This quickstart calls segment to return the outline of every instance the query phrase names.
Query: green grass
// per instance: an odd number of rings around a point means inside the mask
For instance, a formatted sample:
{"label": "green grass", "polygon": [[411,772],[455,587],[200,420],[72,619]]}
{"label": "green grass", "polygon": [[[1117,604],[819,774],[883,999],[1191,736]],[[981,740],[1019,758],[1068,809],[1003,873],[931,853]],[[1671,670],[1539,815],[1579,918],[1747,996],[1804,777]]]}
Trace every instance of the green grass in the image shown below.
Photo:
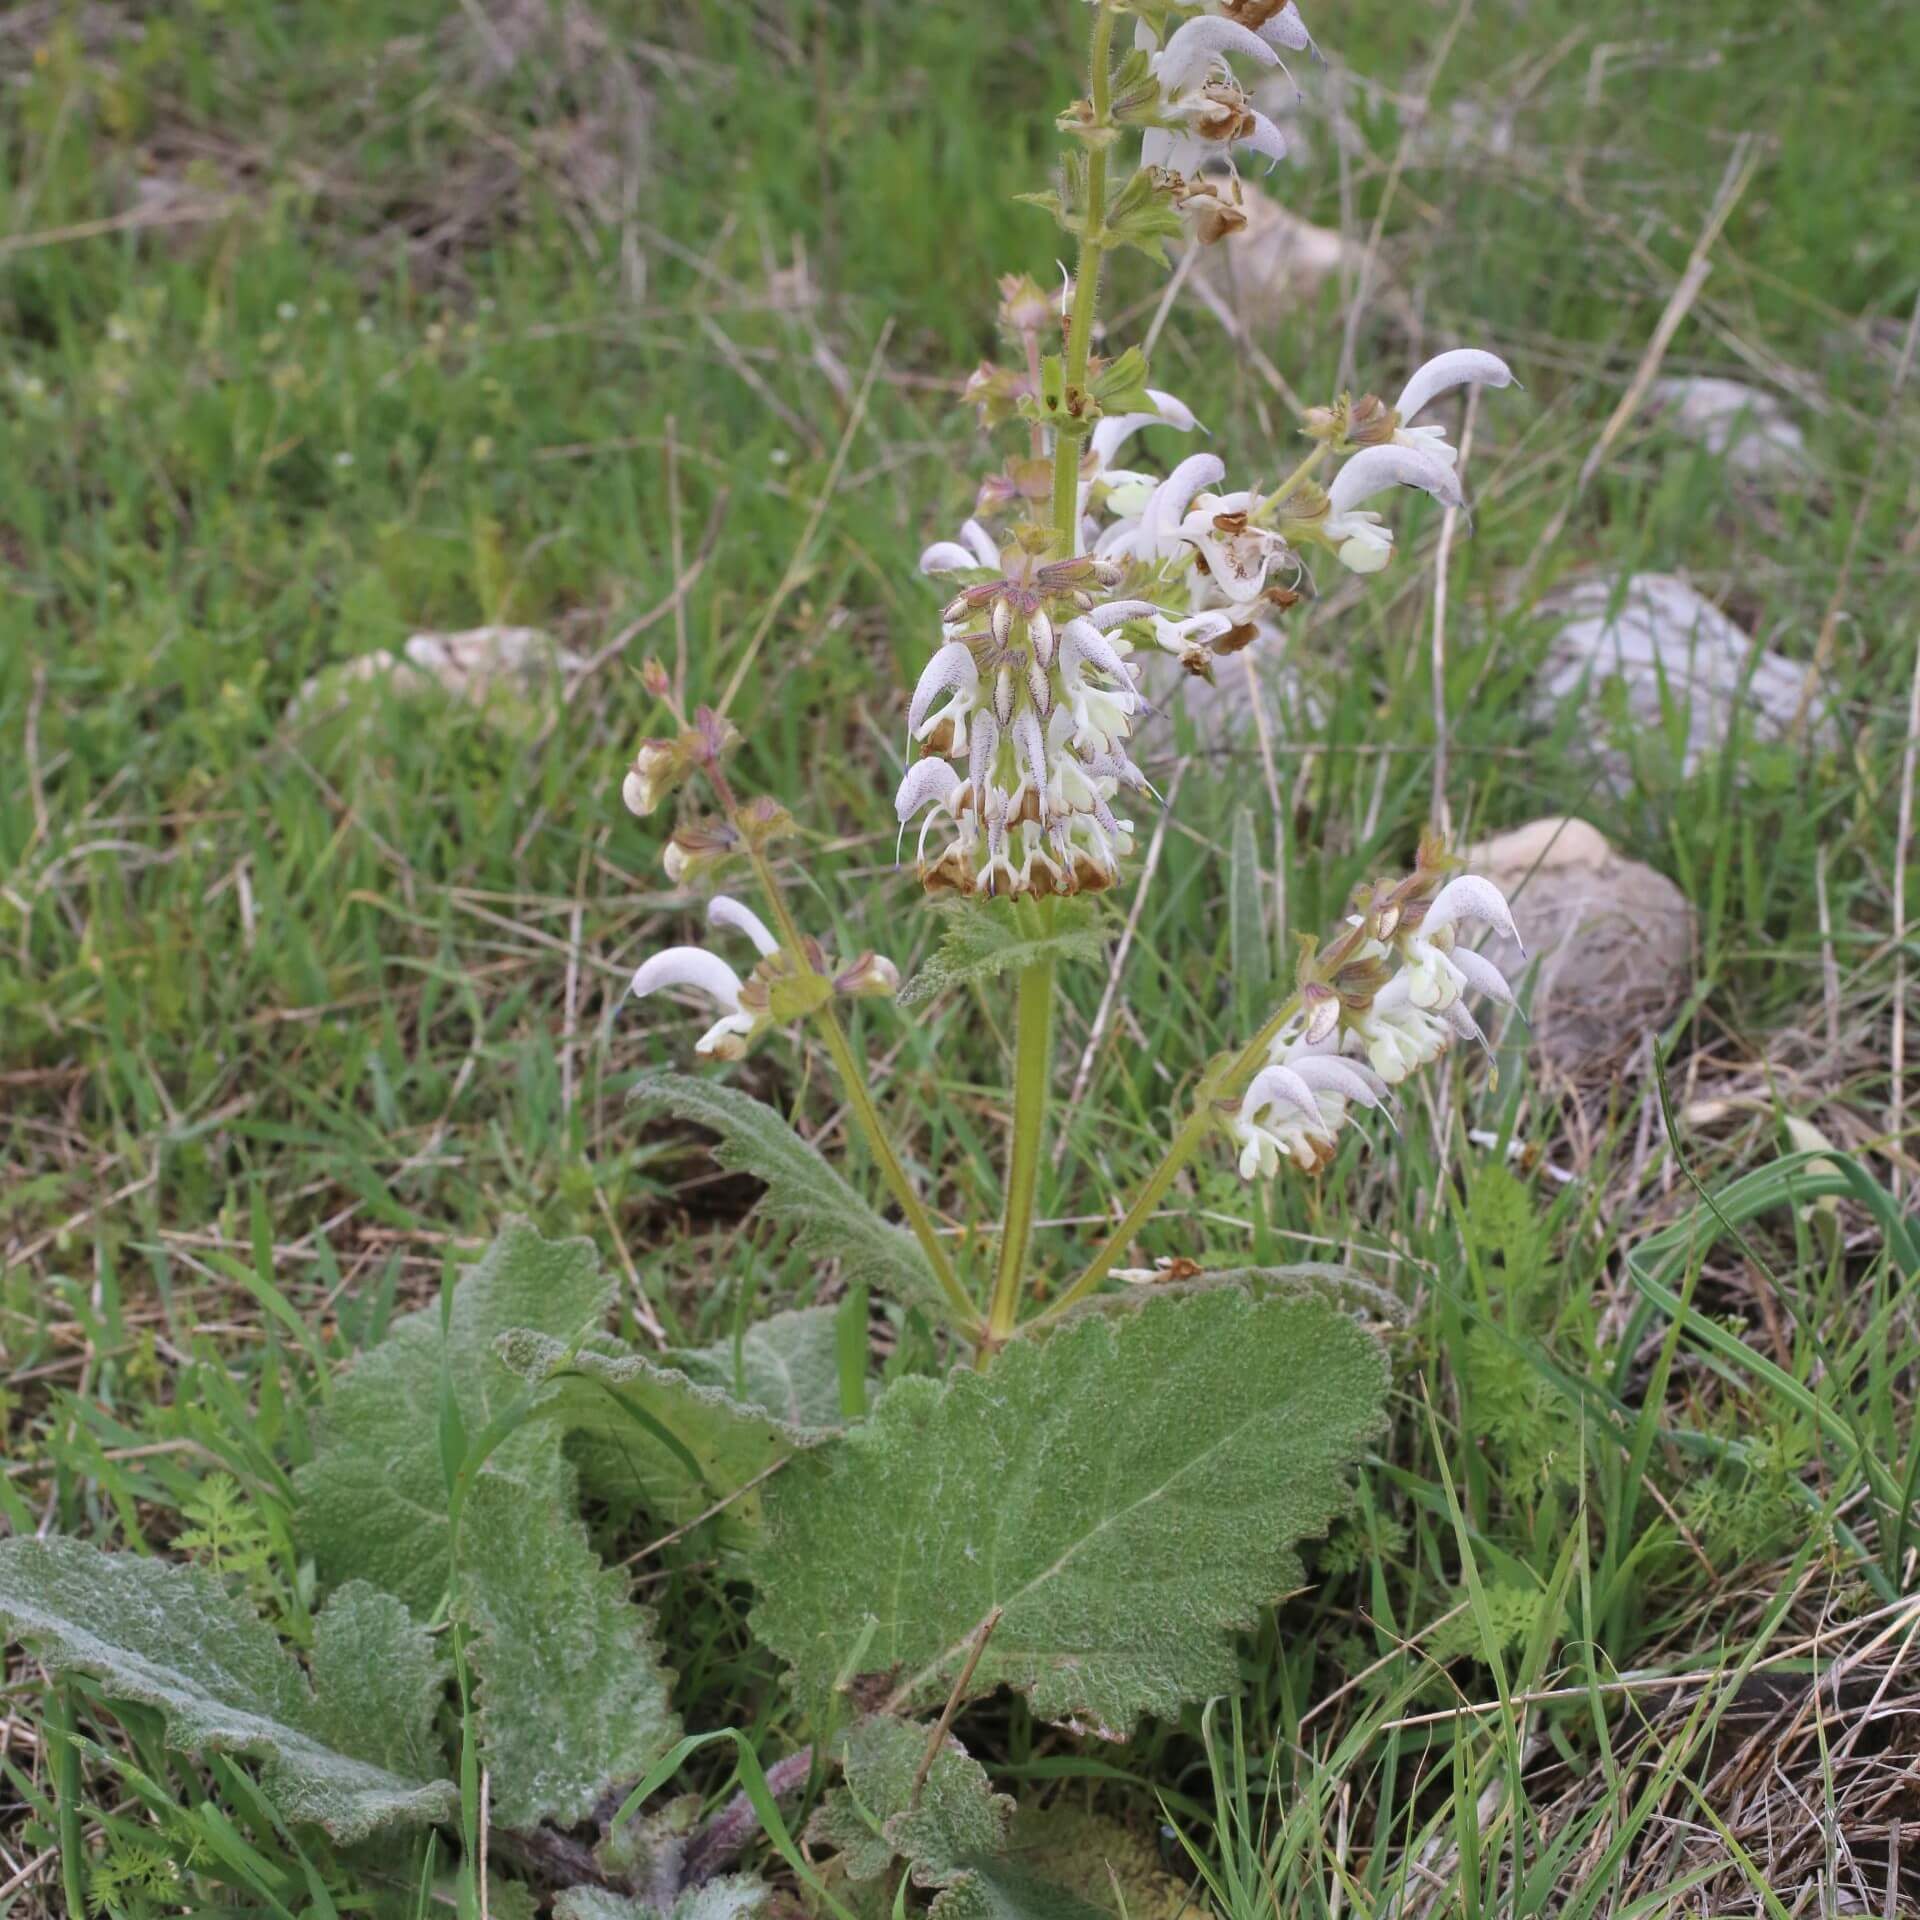
{"label": "green grass", "polygon": [[[964,513],[986,454],[953,385],[990,348],[993,275],[1050,271],[1061,237],[1010,196],[1040,183],[1077,56],[1078,5],[436,6],[204,0],[136,21],[112,8],[0,11],[0,1166],[1,1523],[164,1549],[216,1470],[232,1474],[279,1543],[324,1366],[367,1343],[509,1211],[597,1239],[673,1329],[703,1336],[823,1282],[743,1216],[751,1193],[624,1109],[632,1070],[685,1055],[692,1029],[617,1001],[636,958],[694,923],[616,792],[631,747],[662,718],[637,669],[657,653],[692,701],[735,697],[745,785],[785,798],[811,836],[793,870],[821,936],[915,961],[935,935],[890,847],[900,708],[937,605],[912,557]],[[1751,1664],[1883,1607],[1911,1584],[1915,1275],[1882,1196],[1912,1176],[1911,1134],[1890,1135],[1893,1004],[1912,933],[1892,921],[1914,622],[1915,402],[1894,371],[1917,290],[1920,14],[1896,4],[1481,4],[1454,11],[1357,0],[1314,20],[1362,146],[1344,161],[1319,117],[1306,161],[1268,182],[1299,213],[1364,237],[1384,208],[1383,286],[1357,328],[1359,384],[1391,391],[1423,346],[1485,341],[1527,382],[1478,411],[1473,538],[1454,548],[1445,674],[1451,812],[1470,833],[1572,809],[1678,880],[1700,910],[1698,991],[1666,1035],[1683,1167],[1645,1078],[1563,1098],[1508,1038],[1499,1086],[1456,1078],[1387,1143],[1264,1196],[1203,1168],[1144,1253],[1345,1257],[1401,1296],[1395,1424],[1314,1586],[1247,1640],[1245,1700],[1107,1752],[983,1708],[967,1733],[1011,1783],[1179,1829],[1223,1912],[1640,1913],[1685,1898],[1643,1867],[1709,1776],[1698,1761]],[[1042,1171],[1037,1258],[1057,1279],[1125,1191],[1207,1056],[1240,1033],[1229,900],[1237,818],[1251,806],[1268,943],[1325,925],[1354,881],[1411,853],[1433,786],[1432,515],[1407,512],[1395,571],[1296,615],[1291,648],[1314,701],[1270,700],[1276,783],[1251,745],[1210,752],[1178,718],[1148,737],[1156,781],[1188,768],[1062,1162]],[[1740,741],[1684,777],[1666,739],[1637,739],[1631,790],[1598,788],[1576,754],[1580,717],[1543,737],[1522,703],[1544,637],[1527,600],[1590,566],[1681,571],[1796,663],[1833,612],[1827,747]],[[286,1854],[231,1782],[175,1791],[153,1730],[78,1690],[79,1764],[22,1665],[4,1697],[0,1910],[60,1911],[63,1834],[181,1859],[205,1804],[237,1807],[248,1837],[205,1829],[232,1886],[258,1871],[219,1846]],[[1577,499],[1577,472],[1628,384],[1744,132],[1759,161],[1662,370],[1727,372],[1786,392],[1808,439],[1808,486],[1756,497],[1669,433],[1634,422]],[[996,1213],[1010,1001],[992,992],[908,1023],[863,1013],[913,1163],[951,1221]],[[287,720],[310,674],[418,631],[524,622],[591,656],[646,619],[566,705],[502,719],[432,699]],[[769,1764],[790,1744],[771,1674],[709,1570],[672,1560],[655,1580],[689,1726],[740,1725]],[[1199,302],[1178,302],[1154,358],[1233,467],[1271,476],[1296,456],[1287,406]],[[1731,1180],[1789,1153],[1788,1115],[1859,1158],[1866,1184],[1830,1205],[1773,1204],[1658,1271],[1692,1316],[1674,1337],[1627,1257]],[[1330,287],[1253,342],[1309,401],[1339,378],[1345,315]],[[774,1043],[740,1077],[825,1124],[824,1067]],[[1082,968],[1059,1015],[1065,1093],[1105,982]],[[1107,307],[1142,328],[1160,283],[1123,262]],[[1721,1842],[1722,1895],[1767,1876],[1739,1837]],[[1470,129],[1450,152],[1407,132],[1430,83],[1434,123]],[[1642,1699],[1620,1674],[1723,1676]],[[1465,1127],[1526,1147],[1510,1173]],[[1544,1706],[1431,1718],[1546,1690]]]}

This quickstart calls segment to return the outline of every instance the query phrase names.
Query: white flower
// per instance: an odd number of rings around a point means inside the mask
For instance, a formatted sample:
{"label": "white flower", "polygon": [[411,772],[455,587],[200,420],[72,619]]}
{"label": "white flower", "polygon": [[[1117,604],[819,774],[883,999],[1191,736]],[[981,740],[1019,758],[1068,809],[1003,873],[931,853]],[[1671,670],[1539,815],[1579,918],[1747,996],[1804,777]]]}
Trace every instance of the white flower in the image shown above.
{"label": "white flower", "polygon": [[1409,996],[1414,1006],[1442,1014],[1455,1005],[1465,991],[1477,991],[1507,1007],[1515,1005],[1511,987],[1498,968],[1477,952],[1457,947],[1457,933],[1462,922],[1481,922],[1521,946],[1508,904],[1497,888],[1479,876],[1463,875],[1445,885],[1416,921],[1398,932],[1397,943],[1403,957]]}
{"label": "white flower", "polygon": [[1227,54],[1239,54],[1263,66],[1277,65],[1280,57],[1268,40],[1238,22],[1215,15],[1189,19],[1156,52],[1153,31],[1142,22],[1136,26],[1136,46],[1150,52],[1150,70],[1161,91],[1160,112],[1169,125],[1147,129],[1142,141],[1141,164],[1196,178],[1211,160],[1226,157],[1231,146],[1241,145],[1277,161],[1285,152],[1284,139],[1271,119],[1253,108],[1226,62]]}
{"label": "white flower", "polygon": [[1437,397],[1462,385],[1476,383],[1499,389],[1518,384],[1508,364],[1498,356],[1485,350],[1464,348],[1447,351],[1426,361],[1410,378],[1393,407],[1399,421],[1393,436],[1394,444],[1413,448],[1450,466],[1457,460],[1457,450],[1448,443],[1443,425],[1412,427],[1408,423]]}
{"label": "white flower", "polygon": [[1369,573],[1383,569],[1391,555],[1392,535],[1377,513],[1361,510],[1358,504],[1394,486],[1409,486],[1430,494],[1444,506],[1457,508],[1465,505],[1460,483],[1448,464],[1416,448],[1392,444],[1365,448],[1346,461],[1328,488],[1329,513],[1319,529],[1335,546],[1341,563],[1354,572]]}
{"label": "white flower", "polygon": [[676,744],[658,740],[643,741],[622,784],[623,804],[636,816],[646,816],[681,782],[686,770],[685,755]]}
{"label": "white flower", "polygon": [[[634,973],[629,992],[639,998],[669,987],[688,987],[704,995],[721,1008],[721,1017],[695,1043],[695,1052],[714,1059],[731,1060],[744,1056],[749,1040],[768,1018],[764,1007],[758,1010],[743,1006],[742,995],[746,984],[725,959],[705,948],[681,945],[654,954]],[[746,934],[764,959],[778,953],[778,942],[750,908],[724,895],[710,902],[709,923]]]}
{"label": "white flower", "polygon": [[978,520],[970,518],[961,526],[959,541],[943,541],[932,543],[920,554],[919,565],[921,573],[931,575],[954,571],[983,569],[998,572],[1001,562],[999,547]]}
{"label": "white flower", "polygon": [[1436,1059],[1447,1049],[1452,1029],[1444,1019],[1414,1004],[1407,975],[1402,972],[1384,984],[1366,1011],[1357,1017],[1351,1030],[1374,1072],[1389,1086],[1397,1085]]}
{"label": "white flower", "polygon": [[1101,558],[1134,561],[1180,572],[1195,608],[1223,605],[1242,609],[1260,595],[1272,565],[1290,553],[1281,536],[1252,522],[1260,497],[1244,490],[1227,493],[1211,491],[1225,475],[1224,464],[1213,454],[1195,454],[1182,461],[1149,495],[1137,515],[1115,521],[1100,538],[1095,550]]}
{"label": "white flower", "polygon": [[1322,1168],[1331,1157],[1350,1104],[1383,1108],[1384,1077],[1327,1049],[1296,1039],[1277,1050],[1280,1057],[1254,1077],[1231,1125],[1241,1147],[1239,1170],[1243,1178],[1272,1177],[1283,1157],[1309,1172]]}

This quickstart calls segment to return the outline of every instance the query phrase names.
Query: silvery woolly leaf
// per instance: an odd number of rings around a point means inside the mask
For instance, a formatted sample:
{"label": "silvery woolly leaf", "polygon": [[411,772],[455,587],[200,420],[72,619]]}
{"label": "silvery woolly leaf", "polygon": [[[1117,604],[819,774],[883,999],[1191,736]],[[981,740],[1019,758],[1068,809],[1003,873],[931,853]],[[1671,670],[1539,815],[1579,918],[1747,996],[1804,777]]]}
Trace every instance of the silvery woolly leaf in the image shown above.
{"label": "silvery woolly leaf", "polygon": [[462,1520],[455,1605],[470,1632],[482,1758],[491,1775],[492,1819],[506,1828],[529,1828],[546,1819],[566,1826],[585,1818],[606,1791],[645,1773],[680,1736],[680,1723],[668,1704],[668,1679],[654,1642],[651,1615],[630,1600],[627,1575],[600,1563],[576,1514],[572,1475],[558,1501],[518,1480],[483,1472],[475,1478]]}
{"label": "silvery woolly leaf", "polygon": [[554,1920],[757,1920],[774,1912],[772,1891],[753,1875],[729,1875],[683,1893],[666,1909],[641,1898],[590,1887],[573,1887],[558,1894],[553,1909]]}
{"label": "silvery woolly leaf", "polygon": [[[360,1357],[347,1373],[321,1421],[314,1459],[296,1472],[300,1539],[329,1583],[361,1578],[401,1598],[420,1617],[433,1612],[446,1588],[449,1568],[449,1505],[434,1416],[440,1398],[443,1358],[439,1310],[436,1306],[399,1318],[384,1341]],[[613,1295],[589,1240],[547,1241],[525,1222],[509,1222],[483,1259],[464,1273],[455,1289],[443,1360],[465,1435],[478,1436],[518,1389],[492,1349],[500,1334],[528,1327],[565,1340],[601,1320]],[[525,1430],[510,1437],[489,1459],[490,1472],[515,1478],[557,1500],[565,1470],[551,1431]]]}
{"label": "silvery woolly leaf", "polygon": [[[848,1285],[865,1283],[903,1305],[921,1305],[940,1320],[952,1312],[911,1233],[884,1220],[827,1161],[771,1108],[734,1088],[718,1082],[664,1071],[642,1074],[633,1088],[633,1101],[711,1130],[721,1136],[712,1158],[725,1169],[749,1173],[767,1184],[758,1206],[770,1220],[791,1230],[796,1251],[838,1259]],[[556,1331],[530,1319],[520,1324]]]}
{"label": "silvery woolly leaf", "polygon": [[316,1823],[341,1842],[358,1841],[385,1824],[431,1824],[453,1817],[458,1802],[431,1724],[448,1673],[431,1641],[397,1600],[357,1584],[343,1589],[317,1618],[312,1685],[270,1627],[208,1570],[104,1551],[78,1539],[22,1537],[0,1543],[0,1624],[53,1670],[94,1676],[109,1697],[150,1706],[164,1715],[169,1746],[188,1754],[225,1753],[257,1761],[267,1798],[291,1820]]}
{"label": "silvery woolly leaf", "polygon": [[1142,1713],[1165,1715],[1237,1683],[1231,1636],[1303,1580],[1295,1542],[1323,1530],[1350,1500],[1349,1471],[1378,1425],[1387,1376],[1382,1348],[1355,1320],[1321,1299],[1218,1289],[1079,1321],[1044,1338],[1017,1339],[986,1371],[896,1381],[864,1424],[794,1459],[766,1484],[766,1539],[752,1557],[756,1632],[791,1666],[801,1705],[823,1723],[843,1669],[894,1712],[936,1708],[947,1698],[982,1623],[997,1606],[1003,1613],[972,1674],[970,1696],[1007,1685],[1027,1692],[1038,1715],[1122,1739]]}

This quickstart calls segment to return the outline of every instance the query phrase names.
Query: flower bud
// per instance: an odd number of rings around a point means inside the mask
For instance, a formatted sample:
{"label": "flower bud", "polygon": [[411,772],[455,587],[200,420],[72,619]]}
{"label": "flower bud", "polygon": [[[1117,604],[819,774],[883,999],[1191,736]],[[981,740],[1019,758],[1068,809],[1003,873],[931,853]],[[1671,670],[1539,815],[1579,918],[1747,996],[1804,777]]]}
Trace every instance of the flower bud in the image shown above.
{"label": "flower bud", "polygon": [[642,681],[647,691],[655,698],[665,699],[671,690],[671,682],[664,664],[656,657],[649,657],[642,665]]}
{"label": "flower bud", "polygon": [[1028,636],[1032,644],[1035,656],[1043,666],[1050,666],[1054,656],[1056,641],[1053,623],[1044,610],[1036,610],[1030,617],[1028,624]]}
{"label": "flower bud", "polygon": [[996,676],[993,697],[993,713],[1001,728],[1011,727],[1015,704],[1015,683],[1010,665],[1002,665]]}
{"label": "flower bud", "polygon": [[1004,595],[995,598],[990,615],[990,631],[995,644],[1004,648],[1008,643],[1011,635],[1014,613],[1010,602]]}
{"label": "flower bud", "polygon": [[832,983],[835,992],[848,997],[890,997],[898,992],[901,977],[896,966],[889,958],[869,951],[865,952],[835,975]]}
{"label": "flower bud", "polygon": [[638,816],[648,815],[684,780],[688,769],[686,756],[678,743],[659,740],[648,740],[642,743],[632,767],[623,780],[622,797],[627,809]]}
{"label": "flower bud", "polygon": [[676,885],[685,884],[718,868],[739,849],[739,837],[732,827],[719,819],[682,824],[671,836],[663,856],[663,866],[669,880]]}
{"label": "flower bud", "polygon": [[1385,445],[1392,442],[1399,424],[1398,415],[1375,395],[1369,393],[1349,403],[1347,410],[1346,437],[1355,446]]}
{"label": "flower bud", "polygon": [[1052,299],[1030,276],[1009,274],[1001,277],[997,285],[1000,297],[997,319],[1002,330],[1012,336],[1043,333],[1052,323],[1054,317]]}

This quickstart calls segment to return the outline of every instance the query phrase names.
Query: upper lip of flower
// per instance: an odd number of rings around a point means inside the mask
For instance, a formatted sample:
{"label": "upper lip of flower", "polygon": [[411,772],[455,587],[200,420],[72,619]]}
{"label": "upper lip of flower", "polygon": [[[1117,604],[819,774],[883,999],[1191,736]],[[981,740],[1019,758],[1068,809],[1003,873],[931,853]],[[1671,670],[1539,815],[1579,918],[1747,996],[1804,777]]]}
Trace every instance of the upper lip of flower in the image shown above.
{"label": "upper lip of flower", "polygon": [[998,571],[1000,564],[1000,552],[992,537],[977,519],[969,518],[961,525],[959,541],[936,541],[923,550],[918,562],[921,573],[931,574],[980,568]]}
{"label": "upper lip of flower", "polygon": [[1461,385],[1475,383],[1501,389],[1518,383],[1506,361],[1483,349],[1461,348],[1446,351],[1429,359],[1412,374],[1394,405],[1401,422],[1404,426],[1438,396]]}
{"label": "upper lip of flower", "polygon": [[1409,486],[1427,493],[1446,507],[1459,508],[1466,504],[1459,480],[1451,467],[1416,448],[1398,444],[1367,447],[1347,459],[1326,489],[1331,510],[1336,515],[1345,513],[1371,497],[1394,486]]}

